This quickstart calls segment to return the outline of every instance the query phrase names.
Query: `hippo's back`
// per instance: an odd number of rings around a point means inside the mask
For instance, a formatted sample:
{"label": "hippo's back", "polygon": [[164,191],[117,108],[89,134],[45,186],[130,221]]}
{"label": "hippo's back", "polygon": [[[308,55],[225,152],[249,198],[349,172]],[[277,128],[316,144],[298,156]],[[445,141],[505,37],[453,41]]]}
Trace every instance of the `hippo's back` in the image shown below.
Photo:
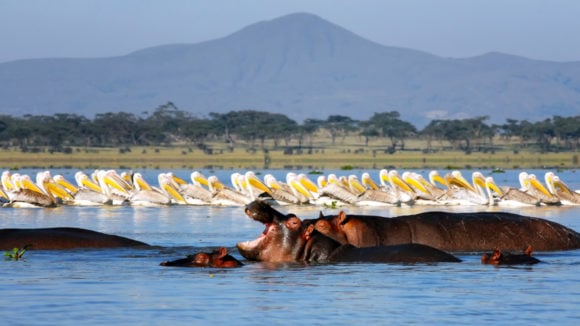
{"label": "hippo's back", "polygon": [[107,248],[130,247],[144,247],[149,245],[142,242],[119,236],[107,234],[79,228],[69,228],[64,227],[60,228],[15,229],[0,229],[0,250],[5,250],[15,248],[22,248],[26,246],[30,249],[44,249],[48,250],[61,249],[90,248]]}
{"label": "hippo's back", "polygon": [[575,231],[557,223],[543,219],[502,212],[485,212],[463,213],[437,212],[427,212],[421,214],[398,217],[394,218],[407,223],[411,232],[412,242],[426,244],[442,250],[453,251],[481,251],[499,248],[503,250],[521,250],[529,245],[539,251],[546,251],[567,250],[580,248],[580,234]]}

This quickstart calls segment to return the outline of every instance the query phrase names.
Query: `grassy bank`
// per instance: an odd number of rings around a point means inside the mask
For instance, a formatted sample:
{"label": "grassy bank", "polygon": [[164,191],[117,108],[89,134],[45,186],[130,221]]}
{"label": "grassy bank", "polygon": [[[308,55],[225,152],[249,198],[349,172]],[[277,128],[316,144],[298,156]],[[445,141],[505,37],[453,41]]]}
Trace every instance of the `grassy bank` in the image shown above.
{"label": "grassy bank", "polygon": [[73,148],[71,153],[50,153],[46,148],[34,153],[30,152],[24,153],[16,148],[0,149],[0,167],[4,169],[39,168],[72,168],[85,169],[104,168],[127,169],[199,169],[203,168],[222,169],[305,169],[314,170],[354,168],[370,169],[379,168],[392,168],[405,169],[428,168],[442,169],[451,168],[525,169],[536,168],[550,168],[565,169],[580,168],[579,152],[542,153],[527,151],[516,153],[512,151],[496,151],[492,153],[474,152],[468,155],[462,151],[440,151],[433,153],[425,153],[421,150],[399,151],[389,155],[384,146],[362,146],[355,144],[318,147],[310,150],[270,150],[266,152],[259,150],[253,151],[240,146],[231,152],[224,147],[213,146],[213,153],[209,154],[199,149],[185,146],[161,147],[131,147],[129,151],[117,148]]}

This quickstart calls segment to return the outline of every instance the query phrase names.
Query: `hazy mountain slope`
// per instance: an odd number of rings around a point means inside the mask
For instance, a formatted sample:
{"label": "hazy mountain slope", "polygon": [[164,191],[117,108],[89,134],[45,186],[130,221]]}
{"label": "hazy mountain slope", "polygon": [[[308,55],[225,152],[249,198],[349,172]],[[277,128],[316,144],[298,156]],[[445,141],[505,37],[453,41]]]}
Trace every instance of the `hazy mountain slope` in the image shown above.
{"label": "hazy mountain slope", "polygon": [[203,116],[210,112],[225,112],[242,109],[252,109],[283,113],[298,121],[308,118],[325,118],[331,114],[341,114],[364,120],[376,112],[396,109],[407,119],[420,125],[435,117],[463,117],[489,115],[497,123],[509,118],[536,120],[556,115],[580,115],[580,62],[559,63],[533,60],[497,53],[464,59],[448,59],[413,50],[380,45],[364,39],[338,26],[311,14],[293,14],[273,20],[254,24],[223,38],[196,44],[179,44],[153,47],[119,57],[88,59],[44,59],[16,61],[0,64],[0,112],[10,114],[50,114],[60,112],[81,113],[91,117],[96,113],[114,111],[135,112],[150,111],[170,100],[181,109]]}

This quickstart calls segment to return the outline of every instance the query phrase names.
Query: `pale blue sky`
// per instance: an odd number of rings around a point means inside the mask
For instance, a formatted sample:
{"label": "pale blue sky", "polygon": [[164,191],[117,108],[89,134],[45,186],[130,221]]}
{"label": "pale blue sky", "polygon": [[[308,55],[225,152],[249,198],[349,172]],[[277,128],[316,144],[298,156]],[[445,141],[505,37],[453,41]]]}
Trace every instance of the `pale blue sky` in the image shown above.
{"label": "pale blue sky", "polygon": [[64,57],[97,57],[122,55],[151,46],[175,43],[194,43],[226,36],[250,24],[296,12],[307,12],[315,14],[377,43],[420,50],[444,57],[468,57],[496,51],[537,59],[557,61],[580,61],[580,1],[572,0],[406,0],[402,1],[380,0],[246,0],[164,0],[0,0],[0,62],[31,58]]}

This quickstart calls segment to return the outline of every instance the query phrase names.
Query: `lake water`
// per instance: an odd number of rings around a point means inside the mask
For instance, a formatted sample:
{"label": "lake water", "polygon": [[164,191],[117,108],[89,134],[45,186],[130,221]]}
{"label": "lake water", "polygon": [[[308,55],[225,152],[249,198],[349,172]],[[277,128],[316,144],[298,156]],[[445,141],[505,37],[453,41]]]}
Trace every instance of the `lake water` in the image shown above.
{"label": "lake water", "polygon": [[[479,324],[489,323],[512,324],[578,324],[580,320],[580,250],[533,254],[544,263],[523,267],[496,267],[480,264],[480,254],[459,255],[463,263],[415,264],[336,264],[305,266],[295,264],[277,265],[249,262],[239,269],[205,269],[160,267],[160,261],[177,259],[198,251],[224,246],[238,259],[243,259],[234,247],[237,242],[253,239],[264,230],[262,225],[247,218],[240,207],[191,207],[174,206],[162,208],[116,207],[104,208],[59,207],[52,209],[0,209],[0,228],[18,228],[64,226],[80,227],[128,237],[163,247],[149,250],[124,249],[106,250],[28,251],[22,261],[0,260],[0,317],[5,325],[144,324],[148,325],[229,323],[236,324]],[[514,211],[523,214],[552,220],[580,231],[580,207],[534,207]],[[344,208],[347,212],[391,216],[410,214],[425,210],[441,210],[446,208]],[[318,207],[280,207],[281,212],[291,211],[304,218],[315,218],[320,210],[330,214],[336,210]],[[498,184],[517,186],[517,170],[493,175]],[[557,174],[575,189],[580,189],[580,174],[575,171],[562,171]],[[201,171],[206,175],[216,174],[225,182],[232,171]],[[53,170],[71,180],[75,170]],[[160,171],[141,171],[152,182]],[[264,174],[270,172],[282,179],[287,171],[258,171]],[[189,171],[174,171],[177,175],[189,180]],[[360,176],[361,171],[325,171],[339,174],[354,173]],[[379,171],[367,171],[377,180]],[[542,177],[545,171],[531,171]],[[32,174],[37,171],[17,171]]]}

